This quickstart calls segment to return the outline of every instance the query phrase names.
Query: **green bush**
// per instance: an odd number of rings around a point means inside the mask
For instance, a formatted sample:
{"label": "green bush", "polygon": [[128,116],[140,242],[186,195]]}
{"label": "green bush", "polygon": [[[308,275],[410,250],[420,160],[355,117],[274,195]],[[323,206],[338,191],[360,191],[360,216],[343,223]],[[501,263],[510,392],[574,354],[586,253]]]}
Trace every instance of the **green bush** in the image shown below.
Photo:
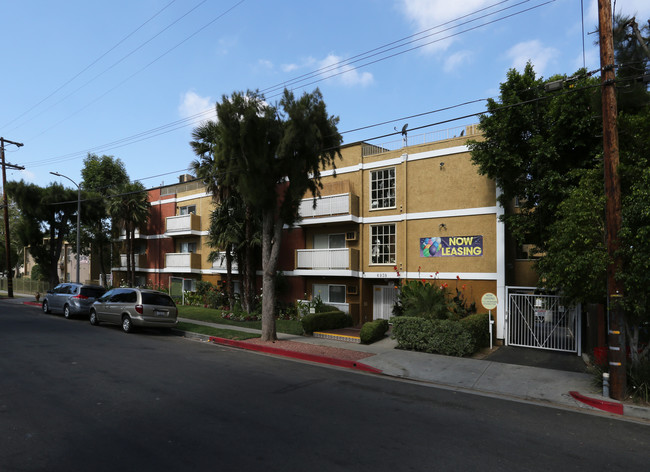
{"label": "green bush", "polygon": [[383,338],[385,334],[389,328],[389,324],[387,320],[382,319],[378,319],[371,322],[364,323],[360,331],[360,339],[363,344],[370,344]]}
{"label": "green bush", "polygon": [[450,310],[450,305],[447,299],[445,288],[417,280],[410,280],[401,286],[396,305],[394,308],[394,314],[410,317],[415,316],[431,319],[447,319],[451,313]]}
{"label": "green bush", "polygon": [[340,311],[334,311],[330,312],[318,313],[305,315],[301,320],[304,331],[308,334],[312,334],[314,331],[318,331],[332,329],[337,329],[352,326],[352,317]]}
{"label": "green bush", "polygon": [[393,319],[393,337],[398,341],[398,348],[460,357],[472,354],[476,351],[476,342],[473,338],[472,334],[461,322],[450,320],[425,319],[420,317],[400,317]]}
{"label": "green bush", "polygon": [[489,319],[489,314],[474,314],[461,319],[459,321],[472,336],[477,348],[482,348],[490,346]]}

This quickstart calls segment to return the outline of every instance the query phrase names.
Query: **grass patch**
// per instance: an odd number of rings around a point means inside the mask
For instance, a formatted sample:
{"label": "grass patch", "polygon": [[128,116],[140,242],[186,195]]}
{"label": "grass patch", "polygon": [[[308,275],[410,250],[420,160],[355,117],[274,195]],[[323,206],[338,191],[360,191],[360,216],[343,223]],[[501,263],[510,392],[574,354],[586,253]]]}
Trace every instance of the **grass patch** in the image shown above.
{"label": "grass patch", "polygon": [[236,340],[243,340],[260,337],[259,334],[244,332],[240,331],[223,329],[183,322],[178,322],[177,327],[176,328],[180,330],[217,337]]}
{"label": "grass patch", "polygon": [[[188,306],[178,305],[178,316],[184,318],[200,321],[261,330],[262,328],[261,321],[238,321],[221,318],[221,310],[196,306]],[[276,320],[276,331],[280,333],[298,335],[302,335],[304,331],[301,322],[296,320]]]}

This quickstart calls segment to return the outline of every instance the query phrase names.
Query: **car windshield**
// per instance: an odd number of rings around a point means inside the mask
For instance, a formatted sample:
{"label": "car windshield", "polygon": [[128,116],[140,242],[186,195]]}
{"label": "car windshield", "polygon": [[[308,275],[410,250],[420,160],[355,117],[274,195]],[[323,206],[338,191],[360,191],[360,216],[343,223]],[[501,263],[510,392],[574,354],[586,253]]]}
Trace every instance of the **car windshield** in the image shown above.
{"label": "car windshield", "polygon": [[172,306],[175,306],[173,299],[166,294],[161,293],[142,292],[142,303],[146,305]]}
{"label": "car windshield", "polygon": [[98,298],[104,294],[105,293],[105,289],[97,287],[82,287],[81,290],[81,295],[91,298]]}

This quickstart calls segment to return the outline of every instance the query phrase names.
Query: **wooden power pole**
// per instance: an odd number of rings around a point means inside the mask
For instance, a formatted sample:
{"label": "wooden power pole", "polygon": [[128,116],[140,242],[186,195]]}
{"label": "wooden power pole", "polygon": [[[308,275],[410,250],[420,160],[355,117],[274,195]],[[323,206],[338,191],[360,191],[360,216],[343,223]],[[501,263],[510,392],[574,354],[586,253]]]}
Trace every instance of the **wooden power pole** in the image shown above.
{"label": "wooden power pole", "polygon": [[24,144],[11,141],[0,136],[0,155],[2,167],[3,202],[5,235],[5,247],[7,276],[7,285],[8,297],[13,298],[13,286],[12,269],[10,249],[10,233],[8,207],[8,201],[6,189],[6,167],[17,169],[25,169],[22,167],[16,166],[5,162],[5,143],[13,144],[20,148]]}
{"label": "wooden power pole", "polygon": [[618,234],[621,227],[621,195],[618,171],[619,159],[619,149],[617,125],[617,107],[615,83],[615,60],[614,56],[612,16],[610,0],[598,0],[599,24],[599,36],[601,68],[604,169],[606,204],[606,225],[607,247],[610,260],[607,270],[607,289],[609,314],[608,359],[610,371],[610,396],[617,400],[624,400],[626,388],[626,348],[624,315],[622,305],[623,285],[615,278],[623,263],[617,253],[619,245]]}

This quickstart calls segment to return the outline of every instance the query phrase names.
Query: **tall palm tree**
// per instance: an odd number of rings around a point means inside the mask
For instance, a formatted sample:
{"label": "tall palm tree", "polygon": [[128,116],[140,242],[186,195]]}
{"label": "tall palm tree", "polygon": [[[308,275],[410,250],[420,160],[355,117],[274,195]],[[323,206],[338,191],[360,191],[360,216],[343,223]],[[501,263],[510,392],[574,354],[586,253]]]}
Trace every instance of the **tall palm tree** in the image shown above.
{"label": "tall palm tree", "polygon": [[136,229],[142,228],[148,221],[151,205],[148,199],[148,195],[143,185],[139,182],[134,182],[121,185],[109,203],[109,213],[119,226],[124,228],[126,233],[127,259],[127,283],[131,286],[135,286],[135,259],[134,242]]}

